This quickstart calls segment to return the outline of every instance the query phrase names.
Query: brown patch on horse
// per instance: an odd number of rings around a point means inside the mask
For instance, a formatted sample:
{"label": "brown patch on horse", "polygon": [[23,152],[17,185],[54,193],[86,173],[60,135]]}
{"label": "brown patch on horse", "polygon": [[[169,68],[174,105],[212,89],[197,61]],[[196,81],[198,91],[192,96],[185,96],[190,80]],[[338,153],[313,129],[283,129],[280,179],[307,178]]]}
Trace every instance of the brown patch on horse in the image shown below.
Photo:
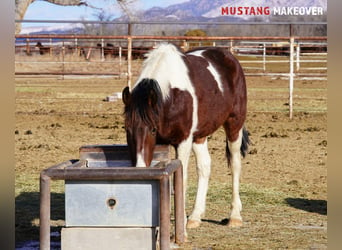
{"label": "brown patch on horse", "polygon": [[198,144],[202,144],[205,143],[205,142],[207,138],[205,137],[201,138],[198,138],[194,140],[194,143]]}
{"label": "brown patch on horse", "polygon": [[[205,137],[217,130],[223,123],[226,130],[229,141],[234,141],[237,139],[239,132],[243,125],[246,118],[247,106],[246,107],[247,94],[244,74],[240,65],[233,55],[226,50],[218,48],[199,48],[188,52],[186,57],[191,79],[196,86],[196,95],[198,99],[198,125],[197,130],[194,134],[194,139]],[[210,62],[219,75],[222,83],[223,92],[218,88],[218,84],[212,84],[216,82],[213,76],[207,68]],[[202,57],[191,55],[188,54],[194,52],[203,50]]]}
{"label": "brown patch on horse", "polygon": [[[181,90],[177,89],[170,89],[170,98],[164,102],[164,106],[163,113],[163,117],[160,122],[158,129],[158,139],[165,143],[175,146],[182,142],[184,140],[190,136],[190,130],[192,126],[192,122],[193,104],[191,95],[186,91]],[[181,103],[183,105],[177,105]]]}

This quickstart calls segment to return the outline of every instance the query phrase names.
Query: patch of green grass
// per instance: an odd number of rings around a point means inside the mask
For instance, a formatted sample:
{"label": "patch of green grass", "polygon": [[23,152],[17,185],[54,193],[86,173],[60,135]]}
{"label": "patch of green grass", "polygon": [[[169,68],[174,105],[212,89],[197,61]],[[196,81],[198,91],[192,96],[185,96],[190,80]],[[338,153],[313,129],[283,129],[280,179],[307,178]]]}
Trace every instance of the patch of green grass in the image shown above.
{"label": "patch of green grass", "polygon": [[19,86],[21,87],[15,87],[15,91],[19,93],[25,93],[23,92],[28,93],[53,93],[53,90],[52,90],[48,88],[40,87],[35,87],[31,86],[29,87]]}
{"label": "patch of green grass", "polygon": [[100,99],[100,100],[105,98],[106,96],[106,94],[104,93],[93,93],[75,92],[58,92],[56,97],[59,98],[83,98],[96,99]]}
{"label": "patch of green grass", "polygon": [[271,87],[265,88],[260,87],[258,88],[248,88],[248,91],[251,92],[253,91],[258,92],[262,91],[265,92],[287,92],[289,91],[288,88],[280,88],[276,87],[272,88]]}
{"label": "patch of green grass", "polygon": [[[262,87],[254,88],[250,87],[249,86],[248,91],[253,92],[253,91],[258,92],[289,92],[289,90],[288,88],[270,87],[264,88],[266,87]],[[302,92],[300,91],[307,92],[316,92],[320,91],[325,92],[327,91],[327,89],[319,88],[297,88],[296,87],[295,92]]]}
{"label": "patch of green grass", "polygon": [[[255,209],[267,206],[281,205],[285,205],[284,199],[286,198],[286,195],[279,191],[271,189],[261,189],[249,184],[240,184],[240,197],[242,202],[244,206],[249,207],[254,207]],[[232,190],[231,182],[227,183],[213,182],[209,184],[209,188],[207,198],[207,203],[213,203],[219,206],[225,206],[231,202],[231,198]],[[188,199],[191,204],[195,200],[196,190],[197,187],[194,185],[190,185],[188,189]]]}
{"label": "patch of green grass", "polygon": [[240,194],[242,202],[246,204],[246,206],[252,206],[256,208],[258,207],[262,207],[270,205],[274,206],[275,205],[279,206],[280,205],[285,205],[284,199],[286,195],[279,191],[271,189],[261,189],[249,184],[243,184],[241,185]]}

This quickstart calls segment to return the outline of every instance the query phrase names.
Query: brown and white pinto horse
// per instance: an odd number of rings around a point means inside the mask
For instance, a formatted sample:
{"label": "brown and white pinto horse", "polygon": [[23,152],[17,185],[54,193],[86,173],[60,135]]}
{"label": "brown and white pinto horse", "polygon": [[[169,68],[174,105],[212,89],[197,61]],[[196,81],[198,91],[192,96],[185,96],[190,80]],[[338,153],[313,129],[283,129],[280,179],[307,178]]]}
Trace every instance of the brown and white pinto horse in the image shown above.
{"label": "brown and white pinto horse", "polygon": [[127,139],[131,154],[133,163],[136,167],[143,167],[150,166],[152,159],[152,154],[156,143],[164,143],[173,145],[176,150],[177,157],[183,163],[184,185],[184,194],[186,191],[188,162],[191,150],[195,153],[198,177],[198,186],[195,204],[192,214],[188,218],[187,227],[191,228],[199,226],[205,211],[205,204],[211,165],[211,160],[207,145],[207,137],[223,125],[226,133],[226,148],[228,164],[232,169],[232,179],[233,183],[231,211],[229,223],[230,228],[242,225],[242,218],[240,214],[242,207],[239,194],[239,182],[241,167],[241,155],[245,156],[249,142],[248,134],[244,127],[247,100],[245,79],[243,71],[238,61],[227,50],[213,47],[195,49],[184,54],[175,46],[171,44],[161,44],[147,55],[140,77],[131,91],[126,87],[123,91],[123,101],[125,105],[125,124]]}

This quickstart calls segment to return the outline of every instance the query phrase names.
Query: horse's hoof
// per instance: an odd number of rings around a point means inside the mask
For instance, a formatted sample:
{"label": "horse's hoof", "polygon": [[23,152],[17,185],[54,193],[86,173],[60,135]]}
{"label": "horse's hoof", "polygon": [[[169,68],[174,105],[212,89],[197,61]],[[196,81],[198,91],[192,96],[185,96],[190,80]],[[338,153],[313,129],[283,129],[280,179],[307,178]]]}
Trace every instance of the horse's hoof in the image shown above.
{"label": "horse's hoof", "polygon": [[238,219],[230,219],[228,225],[228,227],[232,228],[241,227],[243,225],[242,220]]}
{"label": "horse's hoof", "polygon": [[187,225],[187,227],[188,229],[195,228],[199,227],[201,223],[201,221],[193,220],[188,220]]}

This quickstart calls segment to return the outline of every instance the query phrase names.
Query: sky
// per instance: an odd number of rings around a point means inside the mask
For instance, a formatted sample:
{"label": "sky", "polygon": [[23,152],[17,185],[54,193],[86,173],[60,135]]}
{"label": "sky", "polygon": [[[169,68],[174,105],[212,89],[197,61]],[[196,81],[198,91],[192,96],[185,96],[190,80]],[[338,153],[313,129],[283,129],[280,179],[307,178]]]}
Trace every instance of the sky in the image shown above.
{"label": "sky", "polygon": [[[96,13],[99,13],[100,10],[95,9],[83,6],[60,6],[56,5],[43,1],[34,1],[28,8],[24,18],[26,20],[82,20],[80,19],[89,20],[97,20]],[[132,6],[133,11],[137,9],[141,10],[145,10],[154,7],[166,7],[170,5],[188,1],[190,0],[157,0],[159,1],[151,0],[135,0]],[[122,12],[116,0],[88,0],[89,3],[96,7],[103,8],[109,14],[113,16],[113,18],[121,16]],[[23,23],[23,27],[34,26],[32,23]],[[40,26],[43,24],[34,24]]]}

